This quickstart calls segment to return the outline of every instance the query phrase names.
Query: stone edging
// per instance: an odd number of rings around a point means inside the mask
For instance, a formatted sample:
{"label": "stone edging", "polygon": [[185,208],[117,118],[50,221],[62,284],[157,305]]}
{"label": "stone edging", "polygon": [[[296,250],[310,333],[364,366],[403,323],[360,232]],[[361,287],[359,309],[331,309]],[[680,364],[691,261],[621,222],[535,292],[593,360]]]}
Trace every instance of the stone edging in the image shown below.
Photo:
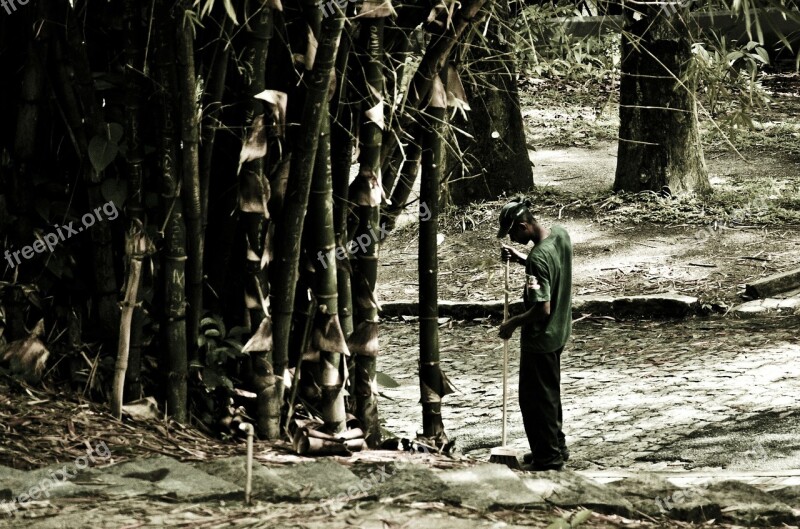
{"label": "stone edging", "polygon": [[[704,313],[697,298],[673,293],[656,294],[618,297],[606,296],[577,296],[573,298],[573,319],[588,314],[599,316],[610,316],[622,319],[660,319],[681,318]],[[484,317],[503,318],[503,301],[453,301],[441,300],[439,304],[439,316],[460,319],[472,319]],[[409,300],[385,301],[381,305],[381,314],[386,317],[396,316],[419,316],[418,302]],[[515,314],[522,312],[523,306],[521,299],[510,302],[510,313]]]}

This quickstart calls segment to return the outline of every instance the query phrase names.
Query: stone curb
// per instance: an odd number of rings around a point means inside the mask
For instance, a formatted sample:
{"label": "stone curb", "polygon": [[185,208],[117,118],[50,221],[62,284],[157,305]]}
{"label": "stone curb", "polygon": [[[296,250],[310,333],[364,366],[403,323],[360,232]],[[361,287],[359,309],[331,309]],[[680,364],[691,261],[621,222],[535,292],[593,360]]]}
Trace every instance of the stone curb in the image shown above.
{"label": "stone curb", "polygon": [[[573,298],[572,314],[575,319],[587,314],[598,316],[610,316],[621,319],[665,319],[682,318],[703,313],[697,298],[673,293],[656,294],[619,297],[603,296],[577,296]],[[503,301],[450,301],[439,301],[439,316],[465,320],[487,317],[503,318]],[[419,316],[419,302],[408,300],[384,301],[381,305],[381,314],[386,317]],[[509,308],[511,315],[523,312],[523,300],[513,300]]]}
{"label": "stone curb", "polygon": [[794,298],[783,299],[769,298],[750,301],[737,306],[731,310],[731,314],[744,318],[758,316],[772,313],[781,314],[787,314],[796,313],[800,308],[800,297],[792,297]]}

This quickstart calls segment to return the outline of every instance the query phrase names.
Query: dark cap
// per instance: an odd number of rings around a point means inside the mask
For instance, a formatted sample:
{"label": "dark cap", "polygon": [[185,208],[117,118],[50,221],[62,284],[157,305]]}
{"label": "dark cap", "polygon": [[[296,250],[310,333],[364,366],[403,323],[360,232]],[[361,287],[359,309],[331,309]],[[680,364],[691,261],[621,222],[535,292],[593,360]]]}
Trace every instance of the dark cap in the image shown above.
{"label": "dark cap", "polygon": [[506,236],[518,218],[526,212],[531,204],[529,200],[520,197],[512,200],[502,207],[499,217],[500,227],[497,234],[498,239]]}

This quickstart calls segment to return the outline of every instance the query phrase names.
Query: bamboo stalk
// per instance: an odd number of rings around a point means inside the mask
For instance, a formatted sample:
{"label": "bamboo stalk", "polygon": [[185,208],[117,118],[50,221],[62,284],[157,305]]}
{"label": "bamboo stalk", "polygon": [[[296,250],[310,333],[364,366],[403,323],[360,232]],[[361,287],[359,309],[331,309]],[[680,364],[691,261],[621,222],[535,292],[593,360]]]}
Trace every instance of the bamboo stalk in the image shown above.
{"label": "bamboo stalk", "polygon": [[126,241],[126,253],[128,257],[129,271],[127,281],[125,298],[122,303],[122,314],[120,324],[120,330],[115,371],[112,388],[111,412],[117,419],[121,419],[122,406],[124,401],[124,385],[128,366],[132,321],[137,302],[143,259],[147,249],[147,241],[141,224],[137,220],[129,232]]}
{"label": "bamboo stalk", "polygon": [[186,237],[182,201],[180,195],[180,166],[177,161],[177,139],[176,121],[179,116],[177,109],[177,80],[174,49],[172,38],[176,30],[176,23],[168,7],[162,6],[157,21],[156,68],[160,87],[161,123],[159,153],[162,176],[161,188],[164,199],[164,227],[163,280],[165,284],[165,298],[163,320],[166,341],[167,403],[168,412],[179,422],[185,422],[188,417],[187,408],[187,375],[188,367],[185,301],[185,281]]}
{"label": "bamboo stalk", "polygon": [[[380,180],[380,159],[383,123],[385,79],[383,73],[383,38],[385,22],[384,17],[367,18],[362,23],[359,38],[359,56],[363,79],[360,97],[362,104],[360,135],[359,175],[350,187],[350,197],[357,205],[358,224],[353,238],[360,244],[356,256],[358,271],[365,284],[354,285],[354,298],[374,297],[377,281],[378,258],[377,254],[382,190]],[[366,442],[371,448],[380,445],[381,436],[376,389],[377,359],[379,352],[378,325],[378,309],[374,303],[361,299],[357,303],[362,307],[354,313],[354,330],[348,344],[355,355],[354,383],[355,414],[366,431]]]}
{"label": "bamboo stalk", "polygon": [[419,174],[419,170],[421,162],[421,142],[422,130],[418,123],[412,123],[407,130],[409,139],[405,149],[405,159],[403,163],[399,179],[391,193],[390,204],[383,216],[381,221],[389,231],[394,229],[397,217],[402,213],[405,208]]}
{"label": "bamboo stalk", "polygon": [[[420,202],[427,204],[430,214],[427,220],[420,218],[419,262],[420,360],[419,366],[423,425],[423,435],[432,440],[440,447],[447,443],[441,412],[441,398],[448,393],[449,389],[443,376],[440,365],[438,322],[438,262],[437,245],[439,198],[439,192],[443,171],[443,139],[446,104],[440,97],[434,97],[426,112],[422,142],[422,176],[420,192]],[[440,82],[435,91],[443,93]]]}
{"label": "bamboo stalk", "polygon": [[315,277],[313,290],[318,302],[312,348],[320,352],[321,374],[319,384],[322,389],[322,417],[327,432],[338,433],[346,429],[346,415],[343,389],[346,376],[341,370],[347,367],[342,357],[349,353],[339,324],[338,309],[336,242],[334,228],[331,167],[330,124],[329,106],[325,103],[322,107],[323,118],[320,129],[320,137],[309,200],[309,232],[312,236],[311,253],[314,257]]}
{"label": "bamboo stalk", "polygon": [[334,14],[324,19],[321,26],[319,42],[313,69],[308,76],[307,92],[302,114],[300,139],[294,150],[281,218],[276,230],[276,246],[275,259],[277,270],[272,306],[275,310],[275,348],[273,353],[274,369],[278,376],[278,385],[282,388],[282,375],[288,364],[289,343],[300,254],[300,247],[321,126],[324,115],[322,107],[328,103],[329,88],[344,22],[341,12],[337,10]]}
{"label": "bamboo stalk", "polygon": [[216,43],[209,68],[207,88],[204,94],[203,103],[204,112],[202,122],[201,144],[199,165],[200,169],[200,185],[202,228],[204,235],[208,224],[208,209],[213,155],[217,129],[221,126],[222,101],[225,90],[229,58],[232,48],[229,35],[234,21],[223,12],[219,36]]}
{"label": "bamboo stalk", "polygon": [[[135,0],[125,0],[123,4],[123,17],[125,32],[125,68],[123,73],[125,82],[125,117],[124,130],[128,148],[125,158],[126,162],[126,174],[128,185],[127,211],[131,222],[130,228],[133,229],[136,223],[144,223],[144,209],[142,197],[143,189],[143,169],[144,155],[140,127],[142,96],[143,89],[142,85],[143,77],[139,72],[144,72],[143,42],[141,36],[141,24]],[[142,397],[141,374],[141,353],[143,340],[144,310],[140,304],[141,290],[135,302],[130,329],[129,355],[125,375],[125,392],[132,401]]]}
{"label": "bamboo stalk", "polygon": [[[244,104],[246,137],[243,143],[240,159],[239,192],[239,208],[245,231],[246,249],[246,265],[245,304],[248,311],[251,329],[262,331],[262,325],[270,326],[268,332],[272,337],[272,321],[268,313],[268,298],[270,287],[268,280],[269,249],[266,245],[269,229],[269,210],[270,186],[266,176],[264,155],[267,150],[266,137],[263,131],[265,124],[265,105],[263,101],[254,97],[265,90],[265,71],[273,25],[273,10],[261,2],[253,2],[247,6],[251,11],[247,12],[248,26],[245,38],[245,60],[243,95],[246,99]],[[283,372],[275,372],[271,349],[262,348],[252,351],[253,374],[251,384],[257,394],[256,425],[258,434],[269,439],[277,439],[280,434],[280,412],[282,400],[281,379]]]}
{"label": "bamboo stalk", "polygon": [[[203,305],[203,252],[204,244],[201,220],[201,208],[199,162],[199,121],[197,101],[197,81],[195,71],[193,29],[189,18],[184,16],[177,23],[177,44],[178,88],[180,107],[182,154],[182,197],[187,233],[187,302],[186,330],[189,362],[194,363],[197,359],[197,340]],[[181,15],[191,9],[191,1],[183,0],[179,6]]]}
{"label": "bamboo stalk", "polygon": [[[100,189],[101,175],[97,173],[88,159],[88,144],[90,139],[96,136],[103,136],[107,133],[104,123],[102,110],[98,104],[83,30],[78,25],[75,11],[71,9],[61,10],[50,4],[50,16],[55,20],[61,20],[66,12],[64,43],[64,48],[66,63],[61,71],[66,78],[66,85],[62,88],[65,93],[72,92],[71,96],[65,100],[63,106],[69,108],[68,115],[72,116],[72,132],[81,138],[78,142],[83,163],[83,179],[86,186],[89,207],[93,209],[100,207],[106,202]],[[95,282],[94,287],[100,321],[106,336],[113,337],[118,330],[117,283],[113,256],[111,231],[109,222],[99,222],[89,232],[92,243],[93,265]]]}
{"label": "bamboo stalk", "polygon": [[[353,135],[354,106],[351,102],[350,91],[348,87],[348,69],[352,39],[349,32],[340,43],[335,66],[336,84],[330,112],[333,117],[331,127],[332,132],[330,136],[331,168],[333,190],[334,230],[336,239],[337,251],[343,251],[347,240],[347,219],[350,211],[349,194],[350,171],[354,146]],[[339,318],[344,336],[348,337],[353,331],[353,309],[351,287],[351,269],[348,258],[336,260]]]}

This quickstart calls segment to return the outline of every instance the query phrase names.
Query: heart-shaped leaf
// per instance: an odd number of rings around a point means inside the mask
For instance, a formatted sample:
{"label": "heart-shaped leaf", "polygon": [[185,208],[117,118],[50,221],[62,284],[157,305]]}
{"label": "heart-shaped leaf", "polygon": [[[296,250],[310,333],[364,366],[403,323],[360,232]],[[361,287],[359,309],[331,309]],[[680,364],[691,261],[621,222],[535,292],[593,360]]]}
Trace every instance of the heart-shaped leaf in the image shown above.
{"label": "heart-shaped leaf", "polygon": [[113,204],[120,205],[124,204],[127,197],[128,185],[126,180],[115,178],[106,178],[101,185],[101,191],[103,196],[107,201],[111,201]]}
{"label": "heart-shaped leaf", "polygon": [[88,152],[90,160],[96,172],[100,173],[113,162],[118,152],[118,147],[116,143],[112,142],[107,138],[103,136],[98,135],[92,138],[88,146]]}

